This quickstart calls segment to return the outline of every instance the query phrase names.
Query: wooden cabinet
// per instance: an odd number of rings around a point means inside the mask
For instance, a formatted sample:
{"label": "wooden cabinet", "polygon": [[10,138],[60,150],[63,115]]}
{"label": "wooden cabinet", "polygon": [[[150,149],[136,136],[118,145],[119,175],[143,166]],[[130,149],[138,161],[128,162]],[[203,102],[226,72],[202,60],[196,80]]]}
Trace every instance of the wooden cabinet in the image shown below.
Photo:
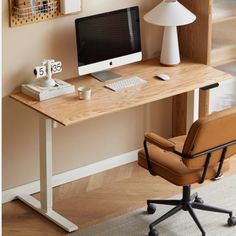
{"label": "wooden cabinet", "polygon": [[180,47],[181,55],[192,58],[199,62],[207,64],[215,65],[224,64],[230,60],[236,59],[236,0],[196,0],[198,1],[190,0],[179,0],[184,5],[197,16],[197,20],[194,23],[184,26],[178,28],[179,34]]}
{"label": "wooden cabinet", "polygon": [[[178,31],[181,57],[185,57],[190,58],[197,62],[214,66],[218,66],[235,60],[236,64],[236,0],[178,0],[198,17],[196,21],[188,25],[178,27]],[[199,101],[201,109],[199,112],[200,117],[207,115],[209,113],[210,93],[208,90],[200,90]],[[178,110],[180,105],[186,107],[187,101],[186,102],[187,96],[173,97],[173,113]],[[186,127],[184,123],[182,131]]]}

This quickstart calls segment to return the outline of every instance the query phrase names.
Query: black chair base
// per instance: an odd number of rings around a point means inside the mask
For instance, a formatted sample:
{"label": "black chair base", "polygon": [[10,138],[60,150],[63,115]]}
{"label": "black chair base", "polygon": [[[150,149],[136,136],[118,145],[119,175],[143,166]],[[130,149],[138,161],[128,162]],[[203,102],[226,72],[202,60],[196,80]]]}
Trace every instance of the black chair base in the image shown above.
{"label": "black chair base", "polygon": [[206,234],[202,226],[194,212],[194,208],[196,209],[221,213],[229,214],[228,223],[229,227],[230,226],[236,225],[236,217],[233,217],[233,213],[234,212],[223,209],[214,207],[213,206],[205,205],[202,199],[198,197],[198,196],[197,192],[192,195],[190,194],[191,190],[191,186],[183,186],[183,195],[182,200],[147,200],[147,210],[148,214],[154,214],[156,210],[155,206],[152,204],[174,205],[172,206],[176,206],[166,213],[149,225],[150,233],[149,231],[149,236],[158,236],[158,231],[153,227],[155,226],[166,219],[175,214],[181,210],[188,211],[191,216],[198,227],[202,233],[202,236],[205,236]]}

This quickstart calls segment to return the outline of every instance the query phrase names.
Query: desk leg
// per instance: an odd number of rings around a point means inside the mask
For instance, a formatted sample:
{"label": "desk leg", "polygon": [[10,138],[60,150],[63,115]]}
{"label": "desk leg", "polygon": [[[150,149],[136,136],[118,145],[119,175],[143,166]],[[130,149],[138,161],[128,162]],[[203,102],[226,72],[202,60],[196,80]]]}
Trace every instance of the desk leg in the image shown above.
{"label": "desk leg", "polygon": [[172,98],[172,135],[173,137],[186,134],[187,122],[187,93],[182,93],[184,94],[177,95]]}
{"label": "desk leg", "polygon": [[209,113],[209,102],[210,90],[204,90],[200,89],[199,92],[199,116],[200,118],[203,117],[207,116]]}
{"label": "desk leg", "polygon": [[193,122],[197,120],[199,116],[199,111],[201,111],[201,104],[199,104],[199,89],[196,89],[196,90],[186,93],[181,94],[173,97],[172,112],[172,133],[173,137],[186,134],[193,123]]}
{"label": "desk leg", "polygon": [[35,210],[67,231],[70,232],[77,230],[78,228],[77,226],[62,216],[55,212],[52,208],[53,203],[52,192],[52,120],[44,116],[40,115],[40,144],[40,196],[41,200],[39,201],[33,197],[29,195],[25,194],[18,195],[17,198],[24,202],[26,204],[31,207]]}

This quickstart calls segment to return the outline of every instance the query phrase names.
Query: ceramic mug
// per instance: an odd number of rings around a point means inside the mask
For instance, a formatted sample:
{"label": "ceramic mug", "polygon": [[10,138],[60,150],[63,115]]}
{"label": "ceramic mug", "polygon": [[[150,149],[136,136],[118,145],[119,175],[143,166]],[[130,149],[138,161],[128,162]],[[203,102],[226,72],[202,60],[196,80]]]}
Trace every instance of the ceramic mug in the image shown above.
{"label": "ceramic mug", "polygon": [[79,99],[86,100],[90,99],[91,97],[91,88],[83,86],[82,86],[78,88],[78,93]]}

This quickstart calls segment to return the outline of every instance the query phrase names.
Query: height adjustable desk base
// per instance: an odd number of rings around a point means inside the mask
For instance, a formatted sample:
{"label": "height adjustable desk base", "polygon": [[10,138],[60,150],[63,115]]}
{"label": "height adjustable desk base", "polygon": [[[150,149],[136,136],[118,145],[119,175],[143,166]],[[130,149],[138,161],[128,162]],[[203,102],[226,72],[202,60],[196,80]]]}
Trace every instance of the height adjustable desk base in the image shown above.
{"label": "height adjustable desk base", "polygon": [[29,206],[39,213],[53,222],[65,230],[69,232],[72,232],[78,230],[78,229],[77,225],[74,224],[53,210],[52,209],[48,209],[47,212],[43,210],[41,206],[41,202],[29,195],[25,194],[20,194],[22,195],[18,195],[17,198],[18,199],[25,203],[25,204]]}
{"label": "height adjustable desk base", "polygon": [[78,229],[77,225],[74,224],[56,212],[52,208],[53,204],[52,189],[52,133],[53,123],[52,119],[48,118],[44,115],[40,115],[39,129],[40,137],[40,201],[28,194],[18,194],[17,198],[50,220],[55,223],[66,231],[70,232],[74,231]]}

